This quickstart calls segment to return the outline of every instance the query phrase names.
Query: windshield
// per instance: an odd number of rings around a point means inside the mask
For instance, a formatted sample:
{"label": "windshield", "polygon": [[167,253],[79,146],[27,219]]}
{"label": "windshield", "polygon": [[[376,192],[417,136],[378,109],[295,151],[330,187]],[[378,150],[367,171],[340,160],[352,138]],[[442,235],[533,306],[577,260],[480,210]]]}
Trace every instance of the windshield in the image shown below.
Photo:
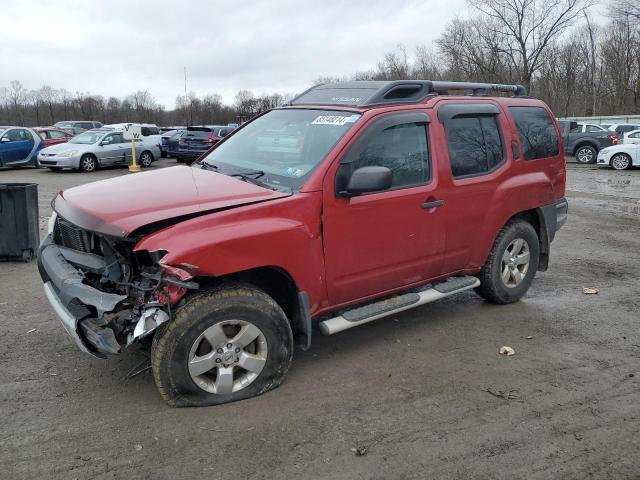
{"label": "windshield", "polygon": [[101,137],[106,133],[104,132],[85,132],[71,139],[68,143],[79,144],[93,144],[98,142]]}
{"label": "windshield", "polygon": [[259,179],[268,184],[284,186],[295,189],[301,186],[309,175],[333,147],[360,117],[358,113],[330,110],[280,109],[270,112],[258,118],[234,134],[208,155],[203,161],[209,165],[214,165],[223,173],[242,173],[247,170],[265,172]]}

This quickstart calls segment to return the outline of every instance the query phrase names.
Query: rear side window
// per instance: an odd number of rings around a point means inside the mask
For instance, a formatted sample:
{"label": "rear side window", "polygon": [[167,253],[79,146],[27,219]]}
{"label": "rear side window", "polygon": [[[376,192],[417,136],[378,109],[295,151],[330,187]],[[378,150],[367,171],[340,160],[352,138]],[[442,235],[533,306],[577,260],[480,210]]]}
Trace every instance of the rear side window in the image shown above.
{"label": "rear side window", "polygon": [[487,174],[505,161],[504,149],[496,115],[466,115],[456,117],[446,120],[445,127],[449,149],[449,157],[454,178]]}
{"label": "rear side window", "polygon": [[552,122],[545,109],[538,107],[509,107],[510,112],[516,125],[522,146],[524,159],[531,160],[556,156],[559,152],[559,144],[556,131]]}
{"label": "rear side window", "polygon": [[49,137],[53,139],[68,138],[68,137],[69,136],[62,132],[53,130],[49,130],[48,133]]}

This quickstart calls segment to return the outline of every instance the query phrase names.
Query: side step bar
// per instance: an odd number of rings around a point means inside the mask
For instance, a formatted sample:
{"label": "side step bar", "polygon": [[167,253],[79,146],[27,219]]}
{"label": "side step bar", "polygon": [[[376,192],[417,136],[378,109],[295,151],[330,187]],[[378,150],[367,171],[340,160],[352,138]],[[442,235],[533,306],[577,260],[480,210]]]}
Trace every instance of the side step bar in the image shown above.
{"label": "side step bar", "polygon": [[345,311],[341,315],[319,322],[321,332],[326,335],[331,335],[372,321],[435,301],[476,287],[480,285],[479,279],[469,276],[450,277],[446,280],[426,288],[399,295],[377,302]]}

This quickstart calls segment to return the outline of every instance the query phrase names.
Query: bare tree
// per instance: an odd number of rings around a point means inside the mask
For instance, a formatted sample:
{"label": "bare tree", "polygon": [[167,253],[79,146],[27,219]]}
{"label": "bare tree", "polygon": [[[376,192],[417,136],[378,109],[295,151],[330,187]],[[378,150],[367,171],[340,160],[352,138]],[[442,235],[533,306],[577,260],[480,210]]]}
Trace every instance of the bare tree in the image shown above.
{"label": "bare tree", "polygon": [[559,37],[591,4],[591,0],[468,0],[471,5],[493,22],[488,23],[492,30],[491,34],[497,37],[505,37],[510,48],[502,52],[510,57],[511,63],[519,67],[519,77],[525,88],[530,89],[534,75],[539,71],[543,60],[543,56],[553,41]]}

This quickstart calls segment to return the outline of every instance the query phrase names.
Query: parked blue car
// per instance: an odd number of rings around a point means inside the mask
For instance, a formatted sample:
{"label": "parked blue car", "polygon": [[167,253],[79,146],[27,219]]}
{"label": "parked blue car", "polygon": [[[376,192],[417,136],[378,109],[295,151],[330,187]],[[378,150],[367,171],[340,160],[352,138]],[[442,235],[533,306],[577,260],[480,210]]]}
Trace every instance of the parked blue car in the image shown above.
{"label": "parked blue car", "polygon": [[0,167],[25,166],[38,166],[37,161],[37,155],[44,145],[42,138],[33,130],[25,127],[5,126],[0,126]]}

